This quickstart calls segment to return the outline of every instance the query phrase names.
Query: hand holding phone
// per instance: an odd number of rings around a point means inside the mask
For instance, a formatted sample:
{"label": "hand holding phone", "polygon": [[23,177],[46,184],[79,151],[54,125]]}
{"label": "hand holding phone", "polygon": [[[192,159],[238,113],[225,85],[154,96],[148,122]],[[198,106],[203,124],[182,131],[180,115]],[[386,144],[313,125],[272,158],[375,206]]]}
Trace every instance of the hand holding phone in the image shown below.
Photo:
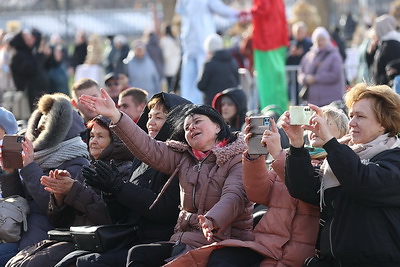
{"label": "hand holding phone", "polygon": [[253,133],[252,134],[248,141],[248,154],[251,155],[264,155],[268,154],[268,150],[266,146],[262,146],[261,142],[263,134],[265,130],[270,130],[270,117],[262,116],[255,116],[249,118],[249,123],[251,127],[250,129],[250,133]]}
{"label": "hand holding phone", "polygon": [[6,169],[20,169],[23,167],[22,150],[22,142],[24,139],[24,137],[19,135],[9,135],[5,134],[3,139],[2,152],[2,167]]}

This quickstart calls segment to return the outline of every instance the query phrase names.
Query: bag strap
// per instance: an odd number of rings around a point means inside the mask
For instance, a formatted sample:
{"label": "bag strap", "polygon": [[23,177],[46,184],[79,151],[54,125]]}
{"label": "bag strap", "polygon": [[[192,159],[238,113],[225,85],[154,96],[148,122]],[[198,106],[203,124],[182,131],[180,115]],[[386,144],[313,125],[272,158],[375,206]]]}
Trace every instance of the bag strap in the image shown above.
{"label": "bag strap", "polygon": [[315,66],[313,71],[309,74],[316,74],[317,71],[319,67],[324,60],[331,52],[332,51],[327,51],[329,52],[325,53],[319,61],[320,62],[317,62]]}

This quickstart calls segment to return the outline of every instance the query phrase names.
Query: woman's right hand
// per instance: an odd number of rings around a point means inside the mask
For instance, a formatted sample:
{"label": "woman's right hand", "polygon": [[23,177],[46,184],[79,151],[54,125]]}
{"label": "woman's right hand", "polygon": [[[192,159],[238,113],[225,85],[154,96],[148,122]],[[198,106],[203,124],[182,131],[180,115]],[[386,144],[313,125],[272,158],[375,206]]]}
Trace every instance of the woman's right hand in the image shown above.
{"label": "woman's right hand", "polygon": [[289,111],[286,111],[283,115],[283,120],[282,127],[289,139],[289,143],[294,147],[299,148],[303,146],[304,144],[304,129],[300,126],[302,125],[291,125],[290,122],[290,115]]}
{"label": "woman's right hand", "polygon": [[85,95],[80,96],[79,101],[92,111],[96,112],[96,113],[107,117],[110,118],[113,123],[117,123],[120,119],[121,115],[120,111],[116,108],[115,104],[111,97],[108,94],[105,89],[102,88],[100,89],[101,93],[101,97],[92,96],[83,94]]}
{"label": "woman's right hand", "polygon": [[34,161],[34,150],[32,142],[27,138],[25,137],[23,141],[22,140],[23,158],[23,165],[24,167],[28,165]]}

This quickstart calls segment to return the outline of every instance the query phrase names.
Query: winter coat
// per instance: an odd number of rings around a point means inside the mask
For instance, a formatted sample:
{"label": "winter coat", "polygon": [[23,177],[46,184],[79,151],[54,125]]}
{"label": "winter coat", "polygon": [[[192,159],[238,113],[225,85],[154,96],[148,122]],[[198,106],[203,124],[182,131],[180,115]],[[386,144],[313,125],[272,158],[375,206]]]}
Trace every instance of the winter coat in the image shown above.
{"label": "winter coat", "polygon": [[174,77],[178,72],[181,60],[181,50],[179,41],[167,35],[168,36],[163,36],[160,40],[160,46],[162,50],[163,54],[164,62],[164,75],[167,77]]}
{"label": "winter coat", "polygon": [[127,57],[125,65],[125,73],[128,75],[131,87],[137,87],[146,90],[150,97],[157,93],[161,91],[161,85],[159,75],[157,71],[156,67],[150,56],[146,55],[142,59],[134,56],[131,58]]}
{"label": "winter coat", "polygon": [[[341,185],[327,189],[324,193],[324,203],[332,210],[322,230],[320,245],[322,255],[333,257],[340,262],[340,266],[400,266],[399,242],[400,238],[400,230],[397,226],[400,219],[398,193],[400,189],[400,148],[386,150],[374,156],[367,161],[363,161],[346,145],[338,143],[336,139],[332,139],[323,146],[328,153],[327,159],[331,168]],[[312,204],[319,205],[319,197],[320,181],[315,176],[314,170],[309,162],[309,156],[304,148],[291,148],[286,163],[286,183],[292,196],[296,197]]]}
{"label": "winter coat", "polygon": [[[128,222],[138,224],[138,238],[137,243],[152,242],[169,240],[171,236],[178,217],[180,196],[179,193],[179,179],[174,179],[157,203],[152,209],[148,209],[154,201],[168,179],[170,175],[162,173],[136,158],[133,162],[131,173],[122,179],[127,181],[121,192],[116,196],[106,199],[109,212],[113,220],[117,220],[121,222]],[[189,101],[174,94],[159,93],[152,98],[162,96],[166,109],[171,110],[178,105],[190,103]],[[154,140],[165,141],[170,136],[172,128],[167,119]],[[146,124],[148,119],[149,108],[146,106],[137,124],[141,128],[147,132]],[[174,111],[168,114],[168,119],[173,118],[176,113]]]}
{"label": "winter coat", "polygon": [[[167,174],[176,174],[179,178],[181,193],[181,211],[175,228],[175,232],[170,241],[174,242],[179,241],[185,244],[190,248],[196,248],[217,241],[230,238],[245,240],[250,240],[254,238],[251,232],[252,226],[252,203],[248,201],[242,183],[241,153],[245,150],[245,144],[243,138],[239,137],[233,142],[222,148],[214,148],[207,158],[199,161],[195,158],[189,146],[177,141],[160,142],[152,139],[148,136],[123,113],[119,122],[111,127],[135,155],[139,159],[156,169]],[[213,241],[207,241],[199,227],[197,214],[203,214],[212,220],[218,231],[213,237]]]}
{"label": "winter coat", "polygon": [[[298,74],[298,80],[299,84],[305,85],[309,86],[308,91],[307,102],[320,106],[327,105],[334,101],[342,99],[344,92],[345,84],[343,62],[338,50],[333,45],[329,45],[321,50],[314,46],[310,50],[301,60],[300,67]],[[305,84],[305,78],[307,74],[314,75],[315,83],[311,85]]]}
{"label": "winter coat", "polygon": [[247,98],[245,93],[243,90],[235,88],[231,88],[223,91],[215,96],[212,102],[212,107],[215,108],[221,115],[221,107],[222,109],[221,103],[223,96],[228,96],[232,99],[236,106],[237,110],[237,112],[235,116],[232,120],[231,122],[227,122],[230,126],[232,132],[237,131],[241,131],[244,123],[247,111]]}
{"label": "winter coat", "polygon": [[272,163],[272,170],[267,170],[265,164],[265,157],[262,156],[254,160],[248,160],[243,153],[243,182],[248,196],[250,200],[268,207],[267,211],[253,230],[255,241],[240,241],[231,239],[216,243],[212,245],[193,250],[171,262],[171,266],[206,266],[209,254],[215,249],[225,246],[240,247],[246,247],[254,250],[265,257],[265,259],[260,266],[288,266],[299,267],[303,265],[305,259],[314,255],[315,242],[317,238],[319,217],[319,209],[315,206],[291,197],[284,183],[284,168],[286,152],[282,151],[278,158]]}
{"label": "winter coat", "polygon": [[175,8],[175,12],[180,15],[182,20],[181,33],[182,46],[184,54],[190,57],[195,57],[196,55],[205,53],[203,44],[207,36],[216,32],[216,25],[214,17],[214,14],[221,16],[228,19],[233,22],[237,22],[239,11],[232,8],[226,5],[220,0],[199,0],[195,1],[189,0],[177,0]]}
{"label": "winter coat", "polygon": [[[28,231],[23,234],[20,243],[20,249],[21,249],[47,238],[47,231],[53,228],[48,221],[46,216],[50,195],[48,191],[44,190],[44,186],[40,182],[40,178],[44,175],[48,175],[50,170],[58,169],[67,170],[73,177],[77,176],[83,165],[89,164],[87,151],[84,144],[81,144],[81,151],[69,151],[68,157],[63,154],[56,153],[52,154],[60,158],[61,163],[57,166],[53,165],[50,169],[42,167],[51,160],[45,159],[41,166],[36,160],[22,168],[19,172],[15,172],[7,177],[0,177],[2,190],[4,196],[17,195],[23,196],[27,199],[30,206],[30,213],[27,218],[28,226]],[[73,109],[69,100],[63,96],[47,95],[40,99],[38,107],[32,114],[28,122],[26,137],[32,141],[34,150],[34,158],[37,159],[36,155],[46,149],[50,149],[58,145],[62,142],[78,137],[80,133],[84,128],[83,120]],[[38,126],[43,115],[47,117],[42,128]],[[72,158],[67,160],[63,160],[64,158]]]}
{"label": "winter coat", "polygon": [[33,47],[28,47],[25,43],[23,39],[22,32],[20,32],[10,41],[10,45],[16,50],[11,59],[10,67],[14,83],[18,91],[27,91],[31,107],[33,109],[33,104],[36,98],[43,94],[43,93],[47,93],[48,87],[48,78],[44,74],[44,70],[41,62],[39,62],[37,56],[36,58],[33,52]]}
{"label": "winter coat", "polygon": [[236,62],[229,52],[228,50],[220,50],[215,52],[209,61],[205,63],[204,68],[197,85],[200,91],[204,92],[204,104],[208,105],[212,104],[213,99],[217,93],[221,92],[225,89],[233,87],[237,87],[239,84],[239,80],[238,67]]}
{"label": "winter coat", "polygon": [[370,53],[366,53],[367,63],[371,67],[373,82],[376,84],[384,84],[389,85],[389,78],[386,74],[386,66],[392,61],[400,58],[400,33],[396,31],[392,31],[387,34],[383,36],[378,48]]}

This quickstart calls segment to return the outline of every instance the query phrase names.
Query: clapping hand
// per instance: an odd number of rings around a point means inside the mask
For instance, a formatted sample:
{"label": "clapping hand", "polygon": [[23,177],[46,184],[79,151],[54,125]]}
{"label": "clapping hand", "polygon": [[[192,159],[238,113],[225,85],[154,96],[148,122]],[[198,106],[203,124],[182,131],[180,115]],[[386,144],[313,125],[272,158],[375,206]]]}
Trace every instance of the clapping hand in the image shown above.
{"label": "clapping hand", "polygon": [[109,165],[101,161],[97,161],[93,164],[95,168],[88,167],[84,167],[82,170],[83,175],[87,184],[104,192],[116,194],[120,193],[122,191],[124,184],[123,180],[119,176],[119,172],[113,160],[111,160]]}

